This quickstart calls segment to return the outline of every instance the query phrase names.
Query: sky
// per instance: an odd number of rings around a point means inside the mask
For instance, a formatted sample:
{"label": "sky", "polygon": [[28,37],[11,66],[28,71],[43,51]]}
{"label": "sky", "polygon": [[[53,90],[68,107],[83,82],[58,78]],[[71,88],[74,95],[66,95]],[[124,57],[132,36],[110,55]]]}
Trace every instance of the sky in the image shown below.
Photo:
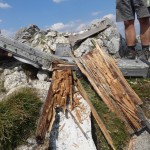
{"label": "sky", "polygon": [[[36,25],[41,29],[45,30],[50,29],[58,31],[67,32],[77,32],[83,29],[90,24],[96,20],[100,20],[105,17],[107,17],[111,19],[115,22],[116,15],[115,4],[116,0],[0,0],[0,29],[3,35],[4,34],[10,36],[12,35],[21,28],[23,27],[27,27],[32,24]],[[123,32],[124,28],[122,23],[118,23],[117,25],[120,32],[120,33],[124,34]]]}

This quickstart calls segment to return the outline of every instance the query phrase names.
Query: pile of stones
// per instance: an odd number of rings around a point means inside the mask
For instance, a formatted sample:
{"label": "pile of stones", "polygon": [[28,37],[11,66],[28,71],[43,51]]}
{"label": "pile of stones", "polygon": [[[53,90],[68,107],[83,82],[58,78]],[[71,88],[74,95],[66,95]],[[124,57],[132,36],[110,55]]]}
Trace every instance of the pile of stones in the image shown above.
{"label": "pile of stones", "polygon": [[[23,28],[18,31],[15,36],[15,39],[21,42],[31,46],[39,49],[42,51],[50,53],[55,53],[56,49],[56,46],[58,43],[69,44],[69,38],[68,40],[69,35],[74,34],[83,34],[81,33],[88,31],[86,30],[90,30],[96,26],[97,26],[98,22],[96,24],[92,24],[86,29],[77,33],[61,33],[56,31],[50,30],[51,29],[45,31],[40,29],[35,25],[30,25],[29,27]],[[112,24],[110,27],[103,31],[97,34],[92,37],[93,38],[98,42],[105,51],[116,58],[120,58],[121,57],[123,53],[122,50],[127,48],[126,47],[125,41],[124,39],[119,32],[116,26],[112,21],[107,18],[106,21],[112,22],[110,23]],[[87,52],[88,52],[91,47],[90,37],[88,39],[81,43],[81,45],[76,49],[75,53],[76,57],[83,55],[81,54]]]}

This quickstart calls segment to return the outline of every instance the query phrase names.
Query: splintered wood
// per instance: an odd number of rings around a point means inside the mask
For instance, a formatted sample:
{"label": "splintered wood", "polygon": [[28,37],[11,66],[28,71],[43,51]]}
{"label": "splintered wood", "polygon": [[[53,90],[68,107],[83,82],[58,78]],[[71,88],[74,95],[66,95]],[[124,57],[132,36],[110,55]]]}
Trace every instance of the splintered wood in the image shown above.
{"label": "splintered wood", "polygon": [[97,114],[95,109],[90,101],[86,95],[86,94],[79,83],[79,81],[75,77],[73,78],[72,72],[69,68],[68,70],[57,70],[53,71],[52,80],[52,82],[50,86],[46,100],[46,102],[44,104],[42,114],[41,114],[37,128],[36,135],[36,140],[38,144],[42,144],[44,141],[45,136],[47,131],[51,131],[53,123],[54,123],[56,112],[56,108],[61,108],[64,113],[65,113],[66,109],[70,114],[86,138],[88,139],[88,138],[79,124],[83,122],[82,121],[79,110],[76,109],[75,113],[78,120],[78,122],[75,118],[71,112],[72,109],[76,107],[78,107],[82,110],[83,109],[80,105],[80,99],[82,99],[77,96],[79,94],[78,92],[74,90],[73,85],[74,82],[79,91],[82,96],[84,97],[91,108],[93,114],[105,137],[112,148],[114,150],[115,150],[112,139],[111,138],[105,126],[102,121]]}
{"label": "splintered wood", "polygon": [[142,126],[141,121],[138,116],[137,111],[136,105],[138,105],[142,104],[142,101],[130,86],[127,82],[119,69],[115,63],[116,62],[103,51],[101,49],[98,45],[95,46],[97,47],[87,54],[79,58],[74,58],[76,62],[82,73],[86,76],[93,87],[98,94],[109,108],[109,109],[117,114],[125,123],[130,133],[133,133],[142,129]]}
{"label": "splintered wood", "polygon": [[[129,132],[133,133],[142,129],[143,128],[142,121],[139,116],[139,112],[138,106],[143,103],[141,100],[128,83],[117,66],[113,58],[110,57],[96,44],[94,49],[90,52],[79,58],[75,58],[72,54],[72,56],[78,67],[81,71],[88,79],[91,84],[97,93],[112,112],[116,113],[119,118],[123,120]],[[61,109],[65,114],[66,110],[67,110],[78,125],[82,132],[86,136],[86,135],[81,127],[79,123],[82,123],[80,112],[76,109],[76,116],[79,120],[77,122],[71,111],[74,107],[80,107],[80,99],[76,96],[75,85],[79,92],[89,105],[96,121],[112,149],[115,150],[113,142],[109,133],[104,124],[100,118],[91,102],[88,97],[79,80],[76,78],[75,73],[72,73],[71,66],[64,66],[60,64],[59,65],[55,65],[52,77],[52,81],[50,86],[46,100],[44,104],[43,109],[38,123],[36,136],[36,140],[38,144],[43,144],[45,136],[47,131],[51,131],[53,123],[54,123],[55,119],[56,112],[56,108]],[[143,114],[142,117],[146,117]]]}
{"label": "splintered wood", "polygon": [[51,131],[53,123],[54,123],[56,111],[56,108],[61,108],[63,112],[65,112],[67,108],[67,104],[68,105],[72,106],[72,72],[69,68],[68,70],[59,70],[53,71],[52,80],[52,82],[50,86],[46,100],[46,101],[44,104],[42,113],[40,117],[37,129],[36,138],[36,139],[38,143],[43,143],[43,141],[45,137],[47,131]]}

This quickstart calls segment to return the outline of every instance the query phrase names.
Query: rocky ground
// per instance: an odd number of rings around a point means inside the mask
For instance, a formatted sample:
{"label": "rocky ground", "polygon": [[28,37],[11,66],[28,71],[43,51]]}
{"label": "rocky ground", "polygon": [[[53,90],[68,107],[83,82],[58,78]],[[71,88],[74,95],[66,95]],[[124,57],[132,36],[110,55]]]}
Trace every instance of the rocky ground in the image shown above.
{"label": "rocky ground", "polygon": [[[50,75],[48,72],[40,71],[35,68],[31,66],[18,61],[12,58],[6,58],[1,60],[0,61],[1,71],[0,75],[1,81],[1,89],[0,96],[1,100],[9,95],[13,92],[23,87],[30,87],[35,89],[38,91],[38,95],[43,102],[45,101],[50,84]],[[90,114],[91,112],[89,107],[85,101],[81,98],[80,101],[82,107],[82,111],[78,107],[72,112],[75,116],[77,108],[81,112],[82,119],[81,117],[82,123],[82,125],[81,125],[88,137],[88,139],[85,138],[85,137],[73,119],[71,115],[68,114],[68,118],[66,118],[64,114],[60,111],[57,115],[57,118],[50,136],[50,143],[52,149],[64,149],[71,147],[72,150],[78,150],[83,149],[96,150],[96,148],[92,139],[91,128]],[[49,135],[47,135],[47,140],[45,142],[45,145],[39,146],[36,144],[35,137],[27,139],[27,145],[20,146],[15,149],[19,150],[40,149],[40,150],[44,149],[49,146],[49,142],[46,142],[47,141],[49,141]],[[59,137],[58,135],[59,132]]]}
{"label": "rocky ground", "polygon": [[[0,101],[11,93],[19,88],[24,87],[29,87],[34,88],[38,91],[38,95],[43,102],[45,101],[47,94],[51,81],[51,73],[44,70],[39,70],[31,66],[18,61],[12,58],[5,59],[1,57],[0,62]],[[65,118],[64,114],[60,113],[58,115],[59,124],[57,124],[57,119],[50,136],[50,144],[52,150],[71,150],[79,150],[83,149],[90,150],[96,150],[96,147],[92,138],[91,132],[91,125],[90,110],[88,106],[82,98],[81,103],[84,109],[82,111],[83,122],[82,127],[88,136],[88,140],[86,139],[73,120],[71,116],[68,116],[68,119]],[[48,53],[55,53],[57,43],[69,43],[68,36],[72,33],[59,33],[56,31],[49,30],[45,31],[41,30],[35,25],[30,26],[25,28],[20,29],[16,34],[15,39],[21,42],[41,50]],[[124,37],[123,39],[114,24],[111,27],[98,34],[93,37],[101,45],[104,50],[115,58],[120,58],[124,55],[124,51],[126,48]],[[138,136],[134,136],[130,144],[133,150],[146,150],[150,149],[149,143],[150,141],[150,135],[146,131]],[[49,135],[48,133],[45,143],[42,147],[37,145],[34,136],[27,139],[27,144],[17,147],[16,150],[44,150],[48,148],[49,142]],[[91,49],[91,43],[89,38],[82,43],[74,52],[77,58]],[[150,96],[146,96],[149,98],[145,100],[143,107],[146,106],[145,113],[149,112],[150,103],[149,105]],[[132,80],[131,85],[135,89],[136,82]],[[145,83],[142,84],[150,87],[150,82]],[[149,90],[146,95],[150,95]],[[89,27],[92,28],[93,24]],[[137,91],[139,95],[140,92]]]}

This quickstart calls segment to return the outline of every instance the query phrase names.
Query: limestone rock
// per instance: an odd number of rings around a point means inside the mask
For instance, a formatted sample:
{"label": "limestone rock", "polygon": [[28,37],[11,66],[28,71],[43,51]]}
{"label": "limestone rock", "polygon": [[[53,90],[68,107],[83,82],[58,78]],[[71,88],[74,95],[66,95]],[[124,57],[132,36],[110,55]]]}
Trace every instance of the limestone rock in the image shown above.
{"label": "limestone rock", "polygon": [[58,38],[57,36],[55,43],[69,43],[69,40],[63,36],[59,36]]}
{"label": "limestone rock", "polygon": [[150,134],[146,131],[143,132],[143,134],[142,132],[140,136],[134,135],[132,138],[132,142],[131,146],[132,150],[149,150],[150,148],[150,143],[149,145],[150,141]]}
{"label": "limestone rock", "polygon": [[45,81],[35,80],[31,81],[30,79],[30,86],[33,88],[41,90],[44,90],[48,91],[50,84],[50,82]]}
{"label": "limestone rock", "polygon": [[101,40],[102,42],[103,40],[103,45],[100,46],[105,47],[106,47],[109,54],[114,55],[119,52],[120,46],[121,35],[120,34],[116,27],[117,26],[112,26],[108,28],[102,32],[100,32],[97,38]]}
{"label": "limestone rock", "polygon": [[83,54],[87,54],[88,52],[94,48],[94,47],[91,41],[93,39],[89,38],[83,42],[74,52],[74,55],[77,57],[79,57],[83,55]]}
{"label": "limestone rock", "polygon": [[13,73],[6,76],[5,77],[4,86],[7,91],[9,91],[11,89],[21,85],[27,85],[27,79],[26,74],[22,71],[18,71],[20,72],[16,71],[14,72]]}
{"label": "limestone rock", "polygon": [[52,37],[56,37],[57,36],[57,32],[55,31],[50,30],[49,32],[48,30],[48,34],[47,32],[46,37],[49,37],[47,38]]}
{"label": "limestone rock", "polygon": [[49,79],[49,76],[48,72],[40,70],[39,72],[38,70],[37,76],[40,81],[45,81]]}
{"label": "limestone rock", "polygon": [[[92,36],[93,39],[98,42],[98,43],[102,48],[104,50],[109,54],[116,58],[120,57],[119,53],[121,46],[122,37],[119,32],[116,26],[113,22],[110,23],[113,25],[109,27],[105,30],[94,36]],[[87,51],[88,53],[90,48],[91,50],[93,43],[92,45],[90,41],[91,39],[92,38],[88,38],[88,39],[81,43],[81,44],[74,52],[75,56],[77,57],[82,56],[82,55],[87,53]],[[96,23],[91,25],[88,30],[89,30],[93,28],[99,24],[99,22]],[[105,20],[110,22],[110,21],[111,20],[107,19]]]}
{"label": "limestone rock", "polygon": [[[96,150],[96,148],[92,138],[91,131],[91,119],[90,117],[91,111],[88,105],[84,99],[82,97],[80,101],[82,110],[79,108],[74,109],[74,111],[72,111],[72,114],[76,119],[80,125],[84,132],[88,138],[87,140],[86,138],[79,128],[79,127],[75,122],[71,115],[70,116],[69,112],[66,119],[65,115],[61,112],[60,111],[58,115],[57,113],[56,121],[51,132],[50,141],[50,148],[56,150],[85,150]],[[82,122],[81,124],[76,116],[76,110],[78,110],[80,113]],[[59,119],[59,123],[58,125],[58,121]],[[81,97],[80,94],[79,97]]]}

